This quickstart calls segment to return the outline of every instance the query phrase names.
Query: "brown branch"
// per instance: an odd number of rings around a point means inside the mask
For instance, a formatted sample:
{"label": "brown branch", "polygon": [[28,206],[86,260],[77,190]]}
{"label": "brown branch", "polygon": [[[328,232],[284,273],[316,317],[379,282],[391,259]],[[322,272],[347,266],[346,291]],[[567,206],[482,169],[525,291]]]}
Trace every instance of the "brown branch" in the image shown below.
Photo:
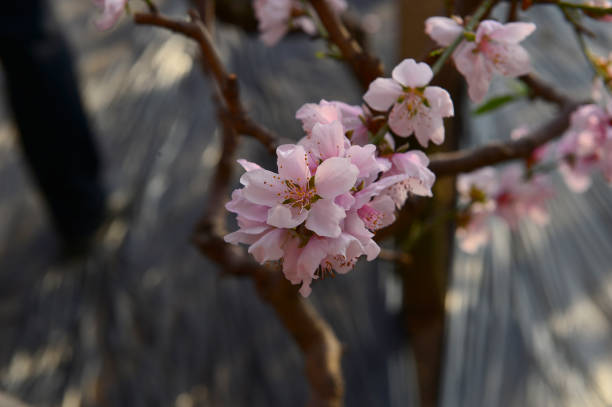
{"label": "brown branch", "polygon": [[575,102],[564,106],[556,117],[540,128],[529,135],[517,140],[510,140],[503,142],[495,142],[479,147],[451,152],[431,155],[429,168],[439,177],[471,171],[485,166],[497,164],[506,161],[527,157],[536,148],[561,135],[569,124],[569,116],[580,104]]}
{"label": "brown branch", "polygon": [[531,89],[530,97],[537,98],[556,104],[560,106],[564,106],[570,103],[570,99],[564,95],[560,94],[557,90],[542,81],[537,77],[531,74],[519,77],[519,79],[525,83]]}
{"label": "brown branch", "polygon": [[136,24],[161,27],[184,35],[194,40],[198,43],[206,70],[210,72],[219,88],[227,109],[227,113],[231,118],[233,128],[237,132],[257,139],[269,152],[274,153],[276,146],[276,137],[267,129],[257,123],[248,116],[241,101],[236,76],[227,72],[214,45],[209,32],[200,20],[196,11],[189,13],[193,21],[183,21],[171,19],[160,14],[142,13],[135,13],[133,17]]}
{"label": "brown branch", "polygon": [[412,265],[413,261],[412,257],[410,254],[398,251],[382,248],[379,254],[380,259],[396,263],[400,266],[405,266]]}
{"label": "brown branch", "polygon": [[378,59],[367,53],[363,49],[359,44],[352,36],[337,14],[333,10],[327,0],[309,0],[316,12],[321,22],[327,31],[330,41],[336,45],[340,51],[343,57],[349,64],[355,73],[359,81],[364,88],[367,88],[373,80],[384,75],[384,71],[381,63]]}
{"label": "brown branch", "polygon": [[284,277],[280,270],[256,264],[239,249],[229,246],[219,236],[201,231],[193,236],[193,241],[203,254],[217,263],[224,271],[233,275],[248,277],[253,279],[260,297],[272,307],[283,324],[295,340],[304,356],[306,376],[309,382],[311,391],[309,406],[316,407],[338,407],[343,404],[344,384],[341,366],[342,346],[330,327],[309,302],[298,294],[296,286],[292,286]]}

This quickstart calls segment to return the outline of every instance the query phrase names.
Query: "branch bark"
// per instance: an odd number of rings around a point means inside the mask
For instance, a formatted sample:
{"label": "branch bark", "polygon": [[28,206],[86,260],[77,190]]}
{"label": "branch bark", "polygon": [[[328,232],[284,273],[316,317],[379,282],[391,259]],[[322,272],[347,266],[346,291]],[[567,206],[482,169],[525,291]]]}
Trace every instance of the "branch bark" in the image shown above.
{"label": "branch bark", "polygon": [[309,0],[315,10],[321,22],[327,31],[330,41],[336,45],[342,54],[343,57],[352,68],[363,88],[367,88],[372,81],[384,75],[383,66],[379,60],[366,52],[352,36],[340,18],[333,10],[327,0]]}
{"label": "branch bark", "polygon": [[510,140],[503,142],[494,142],[478,147],[446,153],[439,153],[431,156],[429,168],[439,177],[472,171],[485,166],[492,165],[511,160],[528,157],[533,150],[551,140],[561,135],[569,125],[569,115],[581,104],[577,103],[571,103],[565,105],[557,116],[546,124],[526,137],[516,140]]}
{"label": "branch bark", "polygon": [[171,19],[160,14],[144,13],[135,13],[133,17],[135,24],[161,27],[186,36],[197,42],[201,51],[205,68],[209,70],[219,88],[227,108],[227,112],[231,117],[234,129],[239,133],[255,138],[269,151],[274,154],[276,146],[276,137],[267,129],[250,118],[246,112],[240,98],[237,79],[235,75],[227,72],[215,48],[209,32],[199,19],[196,11],[189,13],[193,21],[183,21]]}

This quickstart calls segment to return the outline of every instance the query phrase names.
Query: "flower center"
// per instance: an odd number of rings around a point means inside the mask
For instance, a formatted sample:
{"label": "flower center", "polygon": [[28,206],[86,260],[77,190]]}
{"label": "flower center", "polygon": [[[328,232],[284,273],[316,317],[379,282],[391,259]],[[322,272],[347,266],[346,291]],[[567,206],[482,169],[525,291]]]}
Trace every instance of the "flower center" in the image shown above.
{"label": "flower center", "polygon": [[364,222],[366,227],[367,228],[372,231],[376,230],[381,228],[384,215],[383,213],[366,204],[358,210],[358,214]]}
{"label": "flower center", "polygon": [[284,180],[285,189],[282,193],[283,200],[282,204],[301,210],[305,209],[310,210],[312,204],[322,198],[316,194],[316,188],[314,185],[314,177],[311,177],[306,185],[301,185],[291,180]]}

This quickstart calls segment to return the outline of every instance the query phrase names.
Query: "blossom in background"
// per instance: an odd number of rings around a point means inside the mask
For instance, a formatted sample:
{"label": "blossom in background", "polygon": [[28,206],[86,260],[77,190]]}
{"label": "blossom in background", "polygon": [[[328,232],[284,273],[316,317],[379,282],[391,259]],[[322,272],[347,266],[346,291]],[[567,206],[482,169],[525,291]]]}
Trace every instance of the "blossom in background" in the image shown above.
{"label": "blossom in background", "polygon": [[457,180],[457,187],[460,207],[457,219],[457,236],[460,249],[472,254],[489,240],[490,234],[488,227],[488,220],[494,216],[501,217],[513,230],[517,227],[521,219],[527,218],[539,225],[548,224],[549,218],[547,206],[548,201],[554,196],[554,190],[550,178],[543,174],[536,174],[526,179],[524,166],[520,164],[512,164],[505,167],[499,172],[492,167],[485,167],[468,174],[461,174]]}
{"label": "blossom in background", "polygon": [[[471,99],[477,103],[483,100],[488,90],[493,74],[497,73],[507,77],[516,77],[529,73],[531,69],[528,52],[518,44],[534,31],[536,27],[531,23],[516,22],[504,24],[491,20],[486,20],[479,23],[473,39],[464,40],[453,53],[453,59],[458,70],[466,79],[468,83],[468,92]],[[441,46],[448,47],[463,31],[463,26],[456,20],[444,17],[431,17],[426,20],[426,33]]]}
{"label": "blossom in background", "polygon": [[509,226],[513,229],[517,228],[520,219],[527,217],[532,221],[539,225],[546,225],[549,221],[547,202],[554,197],[554,190],[550,177],[544,174],[535,174],[530,179],[525,179],[525,173],[523,165],[519,163],[515,163],[507,166],[500,172],[498,189],[495,197],[496,205],[495,213],[503,218]]}
{"label": "blossom in background", "polygon": [[125,10],[126,5],[129,0],[93,0],[95,6],[99,8],[103,13],[93,22],[100,31],[111,29],[119,19]]}
{"label": "blossom in background", "polygon": [[488,226],[488,220],[495,210],[495,202],[494,197],[497,190],[497,173],[494,167],[485,167],[467,174],[460,174],[457,178],[457,183],[458,201],[461,208],[457,217],[457,229],[456,234],[460,248],[467,253],[474,253],[489,240],[490,234]]}
{"label": "blossom in background", "polygon": [[[311,35],[315,34],[317,30],[314,22],[308,15],[303,3],[298,0],[254,0],[253,4],[260,34],[262,40],[267,46],[272,46],[280,41],[292,27],[298,28]],[[334,11],[339,14],[347,8],[347,3],[343,0],[327,0]]]}
{"label": "blossom in background", "polygon": [[439,87],[427,85],[433,77],[433,73],[430,67],[424,63],[418,63],[412,59],[406,59],[393,69],[391,78],[378,78],[370,84],[369,88],[363,98],[369,106],[378,111],[386,111],[391,108],[388,121],[390,129],[399,136],[406,137],[414,134],[420,144],[426,148],[430,139],[435,144],[441,144],[444,140],[444,130],[443,117],[450,117],[454,115],[453,103],[447,91]]}
{"label": "blossom in background", "polygon": [[608,181],[612,181],[610,170],[612,134],[611,117],[607,111],[596,105],[590,104],[579,107],[570,117],[570,126],[558,143],[557,156],[561,161],[559,169],[566,183],[571,190],[578,193],[583,192],[591,185],[592,174],[597,170],[602,170]]}
{"label": "blossom in background", "polygon": [[[359,108],[335,102],[322,101],[318,104],[306,104],[298,111],[297,116],[302,121],[306,134],[298,143],[279,146],[277,150],[277,173],[266,170],[256,164],[243,160],[238,161],[246,171],[241,178],[242,188],[235,190],[226,206],[227,210],[236,214],[239,229],[225,236],[226,241],[233,244],[248,244],[250,252],[258,262],[281,261],[284,276],[294,284],[301,284],[300,293],[305,296],[310,294],[312,281],[334,272],[343,273],[349,272],[362,255],[369,261],[375,259],[381,250],[373,239],[376,231],[395,221],[395,209],[403,204],[409,194],[431,196],[431,187],[436,177],[427,167],[429,161],[421,151],[410,151],[382,157],[373,144],[355,145],[347,136],[355,122],[350,119],[360,112]],[[390,193],[395,185],[401,185],[402,195]]]}

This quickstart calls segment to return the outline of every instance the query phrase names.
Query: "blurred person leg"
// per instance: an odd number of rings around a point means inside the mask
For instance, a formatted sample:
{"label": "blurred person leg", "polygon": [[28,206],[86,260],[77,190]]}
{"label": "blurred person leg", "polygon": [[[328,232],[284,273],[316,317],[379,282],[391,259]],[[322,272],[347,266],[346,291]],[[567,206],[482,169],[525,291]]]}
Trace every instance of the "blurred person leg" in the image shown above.
{"label": "blurred person leg", "polygon": [[6,75],[10,102],[20,134],[19,140],[27,162],[41,190],[56,229],[68,246],[78,246],[86,242],[99,227],[105,217],[105,196],[100,177],[100,158],[83,108],[68,46],[49,10],[45,0],[5,0],[0,5],[0,58]]}

